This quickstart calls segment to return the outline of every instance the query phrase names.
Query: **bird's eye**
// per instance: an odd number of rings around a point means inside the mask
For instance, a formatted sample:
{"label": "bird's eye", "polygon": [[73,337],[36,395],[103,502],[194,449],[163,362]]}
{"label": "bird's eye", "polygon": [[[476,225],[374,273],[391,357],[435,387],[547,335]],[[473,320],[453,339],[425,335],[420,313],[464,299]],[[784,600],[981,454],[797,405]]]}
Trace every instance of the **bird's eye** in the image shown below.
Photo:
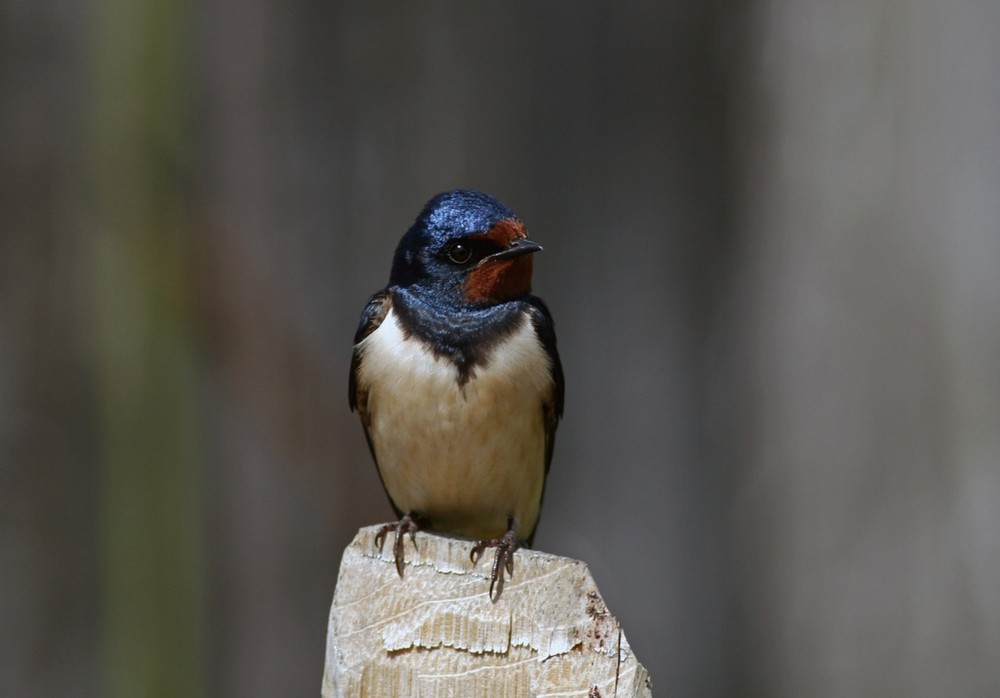
{"label": "bird's eye", "polygon": [[455,243],[448,248],[447,253],[449,259],[456,264],[464,264],[469,261],[472,255],[472,250],[467,246],[461,243]]}

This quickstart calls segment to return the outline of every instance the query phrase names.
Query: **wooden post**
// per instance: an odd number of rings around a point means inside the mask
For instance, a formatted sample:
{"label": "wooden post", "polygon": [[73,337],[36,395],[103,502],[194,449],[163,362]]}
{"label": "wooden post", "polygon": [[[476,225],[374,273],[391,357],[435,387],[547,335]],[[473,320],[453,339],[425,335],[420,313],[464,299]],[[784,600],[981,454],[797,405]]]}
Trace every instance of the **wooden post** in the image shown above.
{"label": "wooden post", "polygon": [[423,532],[417,534],[417,551],[407,538],[405,578],[399,579],[391,555],[391,539],[380,553],[373,542],[378,526],[363,528],[344,553],[329,620],[326,660],[322,692],[323,698],[371,696],[482,696],[487,697],[560,696],[651,697],[649,675],[635,658],[615,618],[608,611],[584,562],[526,549],[516,552],[513,577],[507,581],[500,599],[493,603],[488,595],[492,550],[474,567],[469,559],[471,541]]}

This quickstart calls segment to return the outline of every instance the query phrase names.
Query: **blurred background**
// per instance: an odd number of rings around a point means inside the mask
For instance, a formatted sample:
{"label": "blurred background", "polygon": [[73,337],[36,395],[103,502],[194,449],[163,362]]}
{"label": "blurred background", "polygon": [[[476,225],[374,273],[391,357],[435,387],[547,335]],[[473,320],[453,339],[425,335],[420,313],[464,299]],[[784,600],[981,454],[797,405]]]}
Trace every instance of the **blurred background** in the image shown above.
{"label": "blurred background", "polygon": [[395,243],[431,194],[459,186],[488,190],[516,210],[546,250],[536,261],[536,289],[555,313],[568,394],[535,547],[585,560],[661,696],[1000,696],[1000,50],[1000,5],[990,0],[605,3],[347,3],[328,0],[3,0],[0,11],[0,694],[6,696],[318,696],[327,618],[341,551],[359,527],[392,517],[345,390],[357,316],[370,294],[385,284]]}

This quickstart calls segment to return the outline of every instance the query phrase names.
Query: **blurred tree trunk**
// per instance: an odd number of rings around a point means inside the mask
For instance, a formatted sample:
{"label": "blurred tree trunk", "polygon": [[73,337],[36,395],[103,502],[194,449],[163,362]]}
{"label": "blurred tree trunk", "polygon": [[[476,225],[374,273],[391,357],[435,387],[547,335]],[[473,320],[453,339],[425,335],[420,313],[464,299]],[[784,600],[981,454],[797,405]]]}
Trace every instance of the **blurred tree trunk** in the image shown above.
{"label": "blurred tree trunk", "polygon": [[1000,272],[1000,132],[997,127],[1000,12],[991,3],[859,2],[772,3],[761,15],[749,54],[755,57],[754,106],[741,122],[751,144],[746,154],[741,267],[736,287],[737,371],[744,385],[743,462],[738,508],[744,617],[739,644],[744,686],[757,696],[891,695],[997,695],[1000,648],[1000,470],[995,459],[1000,447]]}
{"label": "blurred tree trunk", "polygon": [[93,396],[86,357],[77,340],[86,323],[80,321],[85,301],[79,283],[80,248],[77,227],[80,90],[76,89],[84,72],[83,41],[78,26],[84,9],[68,3],[41,3],[30,0],[5,0],[0,17],[0,228],[0,696],[76,695],[88,698],[99,694],[95,629],[97,574],[93,522],[95,489]]}
{"label": "blurred tree trunk", "polygon": [[102,614],[107,696],[197,696],[203,694],[203,559],[200,503],[198,370],[192,325],[191,222],[187,167],[191,148],[187,4],[166,0],[109,0],[98,3],[93,35],[95,104],[88,141],[87,162],[94,189],[93,234],[93,285],[101,458]]}

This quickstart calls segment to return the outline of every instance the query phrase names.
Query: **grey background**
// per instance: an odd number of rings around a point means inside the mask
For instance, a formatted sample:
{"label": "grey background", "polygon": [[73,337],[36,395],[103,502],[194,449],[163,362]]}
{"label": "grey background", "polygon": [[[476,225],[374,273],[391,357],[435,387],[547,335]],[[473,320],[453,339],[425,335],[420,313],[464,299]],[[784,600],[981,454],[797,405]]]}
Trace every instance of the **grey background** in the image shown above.
{"label": "grey background", "polygon": [[351,339],[365,299],[386,282],[393,247],[427,198],[457,185],[491,191],[518,212],[545,251],[536,260],[536,289],[554,311],[568,394],[535,547],[585,560],[661,696],[987,696],[1000,694],[1000,46],[1000,7],[994,2],[789,1],[729,3],[348,3],[307,0],[4,1],[0,9],[0,689],[4,696],[317,696],[321,679],[325,625],[341,550],[358,528],[392,516],[345,393]]}

